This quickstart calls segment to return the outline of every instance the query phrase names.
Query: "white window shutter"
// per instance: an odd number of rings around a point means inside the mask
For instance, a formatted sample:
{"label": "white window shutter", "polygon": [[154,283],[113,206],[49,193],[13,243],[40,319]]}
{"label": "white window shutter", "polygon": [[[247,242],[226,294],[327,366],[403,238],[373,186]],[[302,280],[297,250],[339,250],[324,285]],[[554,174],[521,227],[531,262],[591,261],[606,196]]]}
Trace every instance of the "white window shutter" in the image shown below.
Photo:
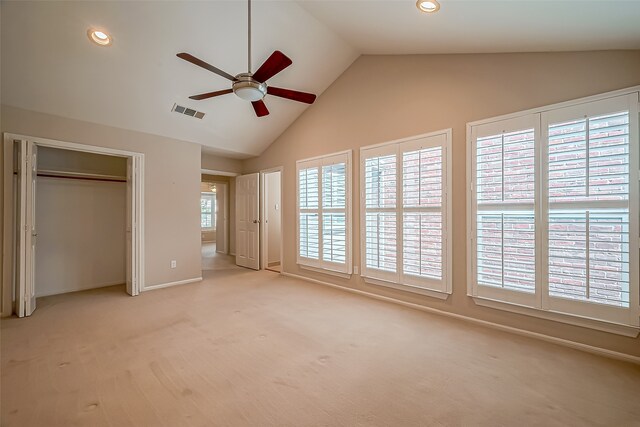
{"label": "white window shutter", "polygon": [[330,271],[347,274],[351,273],[351,165],[351,151],[343,152],[297,162],[298,178],[298,264]]}
{"label": "white window shutter", "polygon": [[429,294],[419,290],[450,293],[449,255],[447,251],[450,232],[447,222],[450,214],[446,195],[447,183],[447,148],[450,142],[450,130],[361,149],[363,197],[362,201],[363,241],[363,276],[375,284],[389,283],[410,291]]}

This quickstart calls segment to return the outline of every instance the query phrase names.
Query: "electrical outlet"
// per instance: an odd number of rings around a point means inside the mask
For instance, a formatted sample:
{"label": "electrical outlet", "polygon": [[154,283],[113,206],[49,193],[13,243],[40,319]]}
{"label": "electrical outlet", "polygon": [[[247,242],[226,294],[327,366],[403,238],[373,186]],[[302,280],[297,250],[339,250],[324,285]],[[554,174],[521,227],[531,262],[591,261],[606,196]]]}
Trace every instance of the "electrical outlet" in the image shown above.
{"label": "electrical outlet", "polygon": [[175,269],[177,265],[177,261],[175,260],[171,260],[171,265],[170,263],[172,270],[174,267]]}
{"label": "electrical outlet", "polygon": [[353,268],[353,273],[357,275],[358,273],[359,275],[359,270],[357,265],[356,267],[355,264]]}

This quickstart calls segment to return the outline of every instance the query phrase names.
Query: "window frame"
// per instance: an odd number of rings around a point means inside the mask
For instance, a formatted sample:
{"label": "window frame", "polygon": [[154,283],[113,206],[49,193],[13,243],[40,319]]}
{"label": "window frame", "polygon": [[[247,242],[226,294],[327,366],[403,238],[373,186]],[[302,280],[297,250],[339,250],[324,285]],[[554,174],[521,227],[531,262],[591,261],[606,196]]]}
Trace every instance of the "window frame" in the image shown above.
{"label": "window frame", "polygon": [[[335,275],[346,278],[350,277],[352,273],[352,150],[347,150],[296,161],[296,263],[302,268],[318,272]],[[300,170],[310,168],[318,168],[318,207],[313,209],[305,209],[305,213],[312,211],[318,214],[318,259],[300,257],[300,219],[301,215],[300,200]],[[345,214],[345,264],[323,260],[323,213],[341,213],[343,210]],[[322,202],[323,180],[323,166],[328,166],[345,162],[345,208],[324,208]]]}
{"label": "window frame", "polygon": [[[360,243],[361,275],[366,283],[398,289],[441,299],[447,299],[452,292],[452,199],[451,195],[452,173],[452,129],[450,128],[377,144],[360,147]],[[440,209],[443,231],[442,259],[444,264],[441,280],[437,280],[415,276],[403,273],[403,255],[404,231],[401,227],[405,210],[403,204],[404,200],[403,183],[403,153],[438,146],[442,147],[442,200]],[[394,212],[396,216],[396,272],[391,272],[368,268],[366,264],[366,217],[367,213],[366,200],[366,167],[365,163],[368,158],[394,154],[396,158],[396,202],[394,208],[378,208],[374,210]],[[409,213],[414,208],[406,208]]]}
{"label": "window frame", "polygon": [[[201,230],[207,231],[211,231],[216,229],[216,192],[201,192],[201,199],[205,197],[211,198],[212,201],[211,206],[211,213],[208,214],[211,216],[211,221],[212,227],[202,227],[201,223]],[[201,208],[200,212],[201,220],[202,224],[202,215],[208,213],[204,213]]]}
{"label": "window frame", "polygon": [[[640,254],[640,186],[639,182],[640,168],[640,85],[629,88],[483,120],[467,123],[467,295],[473,297],[476,304],[520,313],[630,336],[637,336],[640,331],[640,290],[638,261]],[[616,112],[610,108],[622,105],[629,109],[629,204],[629,279],[630,291],[628,308],[610,306],[583,301],[578,301],[550,296],[548,292],[548,219],[549,211],[548,188],[548,124],[561,122],[563,118],[576,119],[578,112],[583,116],[592,116],[599,113]],[[539,122],[539,130],[534,139],[536,186],[535,200],[536,234],[536,301],[518,301],[508,296],[487,293],[476,283],[476,235],[477,207],[475,183],[476,171],[475,167],[477,130],[486,125],[500,127],[501,123],[511,120],[527,120],[526,116]]]}

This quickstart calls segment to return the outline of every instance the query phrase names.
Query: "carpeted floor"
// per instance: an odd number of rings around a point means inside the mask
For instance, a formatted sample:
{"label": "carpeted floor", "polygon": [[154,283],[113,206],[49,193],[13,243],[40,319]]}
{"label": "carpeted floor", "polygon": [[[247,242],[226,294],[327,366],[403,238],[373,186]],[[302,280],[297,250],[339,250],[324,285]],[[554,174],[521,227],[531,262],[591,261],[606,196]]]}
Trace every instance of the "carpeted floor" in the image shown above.
{"label": "carpeted floor", "polygon": [[202,242],[202,270],[208,270],[213,271],[231,269],[238,269],[242,267],[236,266],[234,256],[218,253],[216,251],[216,242]]}
{"label": "carpeted floor", "polygon": [[2,426],[488,426],[640,426],[640,366],[629,364],[395,305],[266,272],[258,272],[237,268],[205,273],[205,281],[148,292],[133,298],[114,287],[38,299],[38,310],[30,318],[2,320],[2,402]]}

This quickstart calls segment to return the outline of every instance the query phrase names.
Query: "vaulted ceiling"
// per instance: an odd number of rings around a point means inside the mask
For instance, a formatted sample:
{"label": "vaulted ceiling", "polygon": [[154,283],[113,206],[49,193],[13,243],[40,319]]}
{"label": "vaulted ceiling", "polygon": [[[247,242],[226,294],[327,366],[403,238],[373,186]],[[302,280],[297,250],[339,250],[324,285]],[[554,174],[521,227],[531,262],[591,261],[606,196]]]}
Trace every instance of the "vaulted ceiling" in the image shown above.
{"label": "vaulted ceiling", "polygon": [[[113,2],[3,2],[1,8],[2,76],[1,99],[4,104],[106,125],[156,134],[201,144],[204,151],[242,159],[260,154],[309,106],[271,96],[265,99],[271,115],[257,119],[249,103],[231,94],[203,101],[189,100],[188,95],[229,88],[228,80],[178,59],[176,52],[190,53],[233,75],[247,70],[246,1]],[[279,1],[253,0],[253,70],[278,48],[293,60],[294,64],[270,80],[269,84],[320,94],[361,54],[409,54],[507,52],[614,49],[640,49],[640,1],[619,1],[441,0],[442,8],[436,15],[418,13],[414,0],[360,1]],[[114,38],[113,46],[103,48],[90,43],[85,33],[89,27],[105,28]],[[174,102],[207,113],[202,121],[170,112]]]}

